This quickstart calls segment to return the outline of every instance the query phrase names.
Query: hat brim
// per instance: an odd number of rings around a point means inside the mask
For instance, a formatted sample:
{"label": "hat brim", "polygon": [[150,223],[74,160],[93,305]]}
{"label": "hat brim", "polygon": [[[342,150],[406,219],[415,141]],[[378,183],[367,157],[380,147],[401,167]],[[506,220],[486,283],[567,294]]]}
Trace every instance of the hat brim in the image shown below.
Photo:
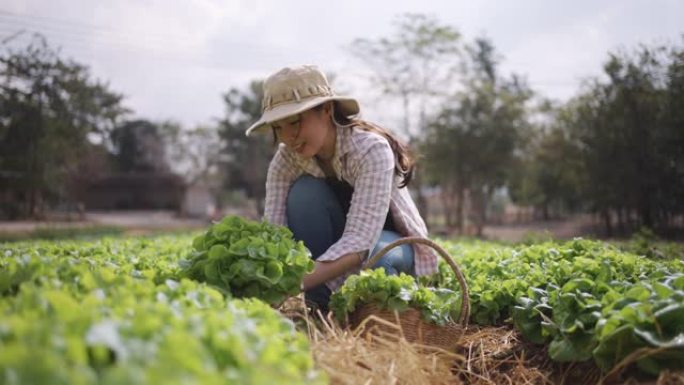
{"label": "hat brim", "polygon": [[355,99],[347,97],[337,96],[329,96],[325,97],[318,97],[303,101],[299,103],[290,103],[277,106],[264,112],[259,120],[250,126],[246,131],[246,136],[250,136],[256,132],[265,132],[269,130],[271,124],[282,119],[298,114],[328,101],[337,101],[342,114],[348,116],[357,115],[359,112],[359,104]]}

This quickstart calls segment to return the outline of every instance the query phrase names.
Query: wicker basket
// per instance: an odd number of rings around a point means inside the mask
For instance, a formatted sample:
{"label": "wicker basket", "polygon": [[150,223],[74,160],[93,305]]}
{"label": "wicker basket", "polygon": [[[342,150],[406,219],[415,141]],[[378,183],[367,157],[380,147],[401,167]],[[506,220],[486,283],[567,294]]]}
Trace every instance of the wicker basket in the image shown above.
{"label": "wicker basket", "polygon": [[363,324],[364,328],[362,334],[376,330],[385,333],[396,333],[396,329],[383,322],[374,322],[373,317],[365,321],[371,316],[377,317],[392,324],[400,326],[400,330],[408,341],[441,348],[447,350],[453,350],[457,345],[467,325],[470,311],[468,288],[464,277],[458,266],[443,248],[428,239],[417,237],[406,237],[393,242],[382,249],[365,263],[364,268],[370,268],[378,260],[390,250],[398,246],[409,243],[426,245],[432,247],[447,262],[454,272],[461,288],[462,305],[458,323],[450,322],[443,326],[424,321],[419,310],[411,308],[401,313],[381,308],[374,304],[366,304],[360,306],[348,316],[349,325],[355,329]]}

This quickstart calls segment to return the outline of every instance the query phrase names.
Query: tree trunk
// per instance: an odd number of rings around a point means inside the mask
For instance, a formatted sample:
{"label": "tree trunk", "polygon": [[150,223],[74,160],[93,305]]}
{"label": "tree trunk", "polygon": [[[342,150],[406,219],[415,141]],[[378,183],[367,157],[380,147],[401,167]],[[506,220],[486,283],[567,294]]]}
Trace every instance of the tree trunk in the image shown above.
{"label": "tree trunk", "polygon": [[457,184],[456,191],[457,195],[456,226],[459,234],[462,235],[464,231],[464,203],[465,191],[463,187]]}
{"label": "tree trunk", "polygon": [[255,200],[256,204],[257,216],[259,218],[263,218],[265,207],[265,197],[261,196],[257,196]]}
{"label": "tree trunk", "polygon": [[549,204],[548,202],[544,202],[542,208],[542,215],[544,220],[547,221],[550,219],[549,210]]}
{"label": "tree trunk", "polygon": [[28,198],[28,204],[25,206],[27,210],[24,214],[26,218],[33,218],[36,208],[36,189],[33,187],[29,187]]}
{"label": "tree trunk", "polygon": [[450,206],[448,201],[446,189],[442,188],[440,192],[440,198],[442,206],[442,210],[444,218],[444,223],[446,227],[450,227],[450,219],[448,207]]}
{"label": "tree trunk", "polygon": [[640,200],[639,209],[639,215],[641,224],[649,228],[653,228],[653,218],[651,209],[648,200],[647,196],[642,196]]}
{"label": "tree trunk", "polygon": [[618,208],[617,212],[618,216],[618,231],[621,235],[626,233],[626,225],[628,218],[628,216],[624,208]]}
{"label": "tree trunk", "polygon": [[455,217],[454,213],[455,205],[453,193],[452,189],[447,185],[443,185],[441,189],[440,196],[442,202],[443,208],[442,212],[443,212],[446,227],[453,228],[455,224]]}
{"label": "tree trunk", "polygon": [[601,214],[602,219],[603,219],[607,237],[611,237],[613,235],[613,231],[612,227],[610,214],[609,210],[605,209],[602,209],[600,214]]}
{"label": "tree trunk", "polygon": [[483,237],[483,229],[487,221],[487,205],[490,200],[492,193],[490,189],[485,187],[486,188],[478,188],[476,195],[476,214],[477,218],[476,235],[478,237]]}

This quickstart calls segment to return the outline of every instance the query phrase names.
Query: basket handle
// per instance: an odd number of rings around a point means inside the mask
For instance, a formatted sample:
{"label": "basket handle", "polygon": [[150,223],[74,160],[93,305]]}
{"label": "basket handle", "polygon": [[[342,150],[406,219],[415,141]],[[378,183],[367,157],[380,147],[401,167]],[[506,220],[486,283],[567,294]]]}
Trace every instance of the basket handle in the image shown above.
{"label": "basket handle", "polygon": [[458,322],[463,326],[467,326],[470,313],[469,292],[466,281],[459,267],[444,249],[434,242],[428,239],[420,237],[404,237],[393,242],[384,247],[373,256],[363,265],[363,269],[369,268],[379,260],[383,256],[392,249],[403,244],[420,244],[429,246],[435,250],[444,259],[454,272],[458,281],[461,291],[462,303],[460,315]]}

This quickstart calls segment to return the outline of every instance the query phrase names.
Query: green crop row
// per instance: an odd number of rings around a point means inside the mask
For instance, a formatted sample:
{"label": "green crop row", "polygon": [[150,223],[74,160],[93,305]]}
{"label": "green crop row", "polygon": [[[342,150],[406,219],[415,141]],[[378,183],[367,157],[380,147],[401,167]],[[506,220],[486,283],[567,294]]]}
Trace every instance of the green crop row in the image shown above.
{"label": "green crop row", "polygon": [[[593,358],[599,366],[608,370],[632,353],[639,351],[645,355],[637,361],[638,367],[645,372],[656,373],[665,368],[681,368],[684,364],[684,262],[678,259],[655,260],[622,251],[605,243],[579,239],[564,243],[545,243],[531,246],[507,247],[484,243],[443,244],[462,268],[470,289],[472,321],[481,324],[513,323],[528,340],[549,345],[549,356],[558,361],[585,361]],[[423,284],[459,290],[454,274],[445,263],[441,263],[439,273],[432,277],[422,279]]]}
{"label": "green crop row", "polygon": [[[207,284],[184,278],[183,261],[207,261],[202,271],[214,274],[208,262],[244,254],[258,261],[293,256],[280,249],[271,251],[253,239],[242,249],[236,238],[226,250],[206,242],[210,234],[218,239],[229,229],[218,227],[196,238],[191,235],[148,238],[105,238],[97,241],[21,242],[0,245],[0,384],[48,384],[265,383],[326,383],[324,375],[315,369],[306,336],[296,331],[293,324],[260,300],[231,298],[228,291]],[[596,241],[579,240],[563,243],[548,243],[515,247],[482,242],[442,242],[463,270],[470,288],[471,322],[482,324],[512,323],[528,340],[547,345],[550,356],[557,361],[580,361],[592,359],[604,369],[609,369],[633,352],[646,352],[637,364],[643,371],[654,373],[664,368],[680,368],[684,359],[684,262],[676,258],[648,259]],[[439,273],[419,280],[431,290],[422,290],[406,277],[386,277],[378,271],[351,280],[338,306],[348,312],[369,298],[385,302],[391,308],[419,307],[426,317],[438,323],[455,317],[460,306],[459,288],[449,266],[441,262]],[[271,284],[276,276],[264,266],[264,282]],[[222,269],[215,284],[225,286]],[[389,290],[378,290],[376,280]]]}
{"label": "green crop row", "polygon": [[90,242],[42,242],[5,244],[0,247],[0,384],[198,384],[325,383],[325,376],[315,369],[306,336],[296,331],[292,323],[263,302],[249,299],[226,299],[222,293],[209,286],[190,280],[177,278],[180,270],[178,262],[190,252],[192,237],[183,236],[149,239],[108,239]]}

